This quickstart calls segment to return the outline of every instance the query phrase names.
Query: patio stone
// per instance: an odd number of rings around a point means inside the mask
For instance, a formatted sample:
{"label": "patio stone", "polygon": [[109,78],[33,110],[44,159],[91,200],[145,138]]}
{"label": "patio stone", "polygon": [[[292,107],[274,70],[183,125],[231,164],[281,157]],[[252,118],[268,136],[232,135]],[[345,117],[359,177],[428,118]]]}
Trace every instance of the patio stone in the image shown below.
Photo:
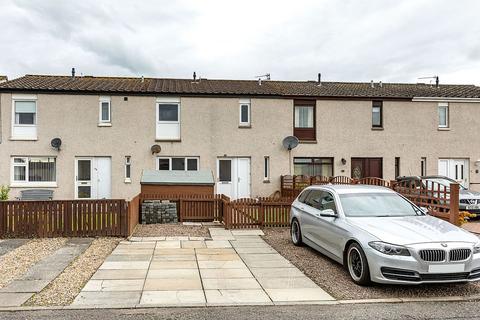
{"label": "patio stone", "polygon": [[165,238],[167,239],[165,240],[169,241],[173,240],[176,241],[183,240],[187,240],[190,238],[187,236],[170,236]]}
{"label": "patio stone", "polygon": [[294,268],[295,266],[287,260],[280,260],[276,261],[266,260],[257,261],[253,260],[248,260],[247,265],[251,268]]}
{"label": "patio stone", "polygon": [[232,232],[223,228],[209,228],[209,232],[211,236],[215,236],[213,235],[220,236],[232,236]]}
{"label": "patio stone", "polygon": [[335,300],[321,288],[296,288],[294,289],[265,289],[270,298],[275,302],[288,302],[311,301],[322,301]]}
{"label": "patio stone", "polygon": [[306,277],[294,277],[292,278],[257,278],[257,279],[261,286],[265,289],[282,289],[303,288],[319,288],[313,281]]}
{"label": "patio stone", "polygon": [[156,255],[179,255],[183,254],[188,255],[193,255],[195,254],[195,250],[192,248],[157,248],[154,253]]}
{"label": "patio stone", "polygon": [[250,303],[257,304],[272,304],[271,300],[263,290],[259,289],[251,289],[249,290],[205,290],[206,299],[208,304],[246,304]]}
{"label": "patio stone", "polygon": [[197,254],[197,260],[200,261],[229,261],[240,260],[240,257],[236,254]]}
{"label": "patio stone", "polygon": [[182,224],[186,226],[200,226],[198,227],[202,226],[202,223],[200,222],[183,222]]}
{"label": "patio stone", "polygon": [[231,241],[231,245],[235,248],[271,248],[266,242],[262,241],[251,241],[247,242]]}
{"label": "patio stone", "polygon": [[92,280],[88,281],[82,291],[142,291],[143,287],[144,281],[143,279],[132,279],[128,280],[124,279],[118,280]]}
{"label": "patio stone", "polygon": [[170,291],[193,290],[202,290],[202,285],[199,277],[196,279],[155,279],[149,278],[145,281],[144,290],[147,291],[156,291],[161,290],[161,291],[165,290]]}
{"label": "patio stone", "polygon": [[149,267],[150,262],[148,261],[108,261],[103,263],[100,267],[100,269],[106,269],[110,270],[115,269],[115,270],[122,269],[148,269]]}
{"label": "patio stone", "polygon": [[261,289],[259,284],[254,277],[249,278],[245,278],[225,279],[202,279],[203,286],[205,290],[214,289],[224,289],[228,290],[233,289]]}
{"label": "patio stone", "polygon": [[203,290],[177,290],[175,291],[144,291],[141,298],[140,303],[142,305],[153,304],[157,305],[158,304],[172,305],[179,304],[202,304],[206,302]]}
{"label": "patio stone", "polygon": [[166,237],[164,236],[161,236],[157,237],[143,237],[143,240],[141,241],[162,241],[166,240]]}
{"label": "patio stone", "polygon": [[147,275],[147,280],[150,279],[195,279],[200,277],[198,269],[158,269],[156,270],[150,270]]}
{"label": "patio stone", "polygon": [[236,251],[232,248],[197,248],[199,249],[195,249],[195,253],[198,254],[210,255],[221,254],[232,254],[236,255]]}
{"label": "patio stone", "polygon": [[149,261],[152,259],[152,255],[138,255],[126,254],[124,255],[111,255],[105,260],[106,262],[123,261]]}
{"label": "patio stone", "polygon": [[235,240],[235,237],[233,235],[229,236],[212,235],[212,237],[211,235],[212,240],[216,241],[220,241]]}
{"label": "patio stone", "polygon": [[113,250],[111,254],[114,255],[149,255],[153,254],[154,250],[152,249],[143,249],[133,248],[129,248],[127,249],[117,249]]}
{"label": "patio stone", "polygon": [[150,266],[150,270],[163,269],[174,269],[178,268],[183,269],[187,268],[190,269],[197,269],[197,262],[195,261],[152,261]]}
{"label": "patio stone", "polygon": [[224,268],[228,269],[237,268],[246,268],[246,266],[244,262],[240,260],[236,260],[232,261],[198,261],[198,265],[200,269],[214,269],[218,268],[222,269]]}
{"label": "patio stone", "polygon": [[141,291],[126,292],[93,292],[83,291],[74,299],[73,305],[84,305],[93,306],[97,305],[102,306],[123,306],[125,307],[130,306],[132,307],[139,303],[141,295]]}
{"label": "patio stone", "polygon": [[131,279],[143,279],[146,277],[148,269],[124,269],[122,270],[97,270],[97,271],[92,277],[92,279],[102,279],[109,280],[126,279],[124,280]]}
{"label": "patio stone", "polygon": [[207,240],[205,239],[207,238],[203,237],[189,236],[189,240],[192,241],[202,241]]}
{"label": "patio stone", "polygon": [[35,294],[33,293],[11,293],[4,292],[0,293],[0,307],[10,307],[19,306],[26,302],[31,297]]}
{"label": "patio stone", "polygon": [[255,229],[251,230],[232,230],[231,233],[236,236],[263,236],[264,234],[262,230],[258,229]]}
{"label": "patio stone", "polygon": [[205,241],[206,247],[209,248],[231,248],[232,246],[229,241],[225,240],[213,240],[209,241]]}
{"label": "patio stone", "polygon": [[288,261],[288,260],[284,258],[284,257],[277,253],[265,254],[255,254],[243,253],[239,253],[239,254],[247,263],[251,261]]}
{"label": "patio stone", "polygon": [[250,270],[256,278],[284,278],[301,277],[305,277],[305,276],[301,271],[296,268],[251,268]]}
{"label": "patio stone", "polygon": [[237,278],[253,278],[253,276],[251,272],[250,272],[248,268],[239,268],[237,269],[200,269],[200,272],[202,279],[223,279],[232,278],[230,279]]}
{"label": "patio stone", "polygon": [[49,284],[50,280],[15,280],[9,284],[1,289],[0,288],[0,292],[23,293],[30,293],[39,292]]}
{"label": "patio stone", "polygon": [[158,241],[156,244],[156,249],[163,248],[181,248],[181,245],[180,240],[168,240],[164,241]]}
{"label": "patio stone", "polygon": [[153,256],[153,261],[195,261],[196,259],[195,255],[193,254],[177,254],[179,255],[171,254],[173,255],[167,254],[158,254]]}
{"label": "patio stone", "polygon": [[184,248],[205,248],[206,246],[204,241],[193,241],[190,240],[186,241],[181,241],[181,247]]}
{"label": "patio stone", "polygon": [[21,246],[30,240],[28,239],[6,239],[0,241],[0,256],[1,256]]}
{"label": "patio stone", "polygon": [[235,240],[239,242],[264,242],[264,240],[259,236],[250,235],[240,236],[236,235],[238,236],[235,236]]}
{"label": "patio stone", "polygon": [[273,248],[263,247],[240,247],[236,247],[235,249],[239,254],[242,253],[262,254],[271,253],[278,253]]}
{"label": "patio stone", "polygon": [[137,237],[133,236],[129,238],[129,241],[134,242],[140,242],[142,241],[142,237]]}

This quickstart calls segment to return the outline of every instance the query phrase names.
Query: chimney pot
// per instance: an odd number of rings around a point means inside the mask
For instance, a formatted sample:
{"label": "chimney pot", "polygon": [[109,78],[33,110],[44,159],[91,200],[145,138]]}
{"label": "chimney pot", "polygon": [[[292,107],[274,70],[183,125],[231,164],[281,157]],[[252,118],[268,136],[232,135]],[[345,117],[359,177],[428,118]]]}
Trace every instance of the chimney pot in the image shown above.
{"label": "chimney pot", "polygon": [[196,73],[194,70],[193,75],[193,80],[195,83],[196,79]]}
{"label": "chimney pot", "polygon": [[318,73],[318,84],[320,87],[321,83],[321,73]]}
{"label": "chimney pot", "polygon": [[372,89],[373,88],[376,86],[374,86],[374,82],[375,81],[371,80],[371,84],[370,84]]}
{"label": "chimney pot", "polygon": [[71,71],[72,80],[73,79],[75,79],[75,68],[73,67]]}

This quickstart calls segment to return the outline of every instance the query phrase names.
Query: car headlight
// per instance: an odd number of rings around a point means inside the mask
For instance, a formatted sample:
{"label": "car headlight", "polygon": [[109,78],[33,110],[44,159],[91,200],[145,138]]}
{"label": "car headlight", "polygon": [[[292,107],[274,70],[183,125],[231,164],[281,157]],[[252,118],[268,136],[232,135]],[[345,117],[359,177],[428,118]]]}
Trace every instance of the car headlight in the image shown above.
{"label": "car headlight", "polygon": [[380,252],[388,255],[409,256],[410,256],[410,254],[409,250],[405,247],[391,244],[383,242],[375,241],[373,242],[369,242],[370,247]]}
{"label": "car headlight", "polygon": [[476,244],[475,243],[473,250],[473,254],[477,254],[480,253],[480,242]]}

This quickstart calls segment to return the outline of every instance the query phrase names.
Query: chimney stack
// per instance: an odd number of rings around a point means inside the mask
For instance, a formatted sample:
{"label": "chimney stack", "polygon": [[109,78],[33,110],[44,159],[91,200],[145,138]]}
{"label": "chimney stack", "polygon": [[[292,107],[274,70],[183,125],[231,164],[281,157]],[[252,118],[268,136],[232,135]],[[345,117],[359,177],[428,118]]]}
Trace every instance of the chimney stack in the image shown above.
{"label": "chimney stack", "polygon": [[382,87],[383,83],[382,85],[382,81],[379,81],[379,87]]}
{"label": "chimney stack", "polygon": [[321,86],[321,73],[318,73],[318,85]]}
{"label": "chimney stack", "polygon": [[374,86],[374,82],[375,81],[371,80],[371,84],[370,84],[372,89],[373,88],[376,86]]}
{"label": "chimney stack", "polygon": [[193,75],[193,82],[197,81],[196,80],[196,73],[194,70]]}
{"label": "chimney stack", "polygon": [[73,67],[71,71],[71,75],[72,79],[75,79],[75,68]]}
{"label": "chimney stack", "polygon": [[438,89],[439,85],[439,76],[435,76],[436,86]]}

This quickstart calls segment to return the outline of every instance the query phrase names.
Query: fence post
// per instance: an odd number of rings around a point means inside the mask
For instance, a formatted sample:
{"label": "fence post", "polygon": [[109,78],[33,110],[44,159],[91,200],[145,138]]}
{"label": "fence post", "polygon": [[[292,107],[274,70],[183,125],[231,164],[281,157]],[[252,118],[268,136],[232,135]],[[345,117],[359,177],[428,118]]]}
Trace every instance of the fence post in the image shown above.
{"label": "fence post", "polygon": [[0,238],[3,238],[6,232],[5,230],[6,224],[5,225],[6,216],[6,212],[5,208],[6,204],[5,202],[0,201]]}
{"label": "fence post", "polygon": [[450,214],[449,219],[450,223],[451,223],[458,226],[459,224],[459,191],[460,187],[458,183],[453,183],[451,184],[450,185]]}
{"label": "fence post", "polygon": [[259,219],[259,223],[261,227],[264,227],[265,218],[264,213],[264,205],[262,201],[260,201]]}
{"label": "fence post", "polygon": [[180,222],[183,222],[184,218],[184,209],[183,200],[181,197],[179,200],[179,206],[178,210],[180,218]]}
{"label": "fence post", "polygon": [[396,180],[390,180],[390,187],[392,190],[396,190],[395,189]]}

